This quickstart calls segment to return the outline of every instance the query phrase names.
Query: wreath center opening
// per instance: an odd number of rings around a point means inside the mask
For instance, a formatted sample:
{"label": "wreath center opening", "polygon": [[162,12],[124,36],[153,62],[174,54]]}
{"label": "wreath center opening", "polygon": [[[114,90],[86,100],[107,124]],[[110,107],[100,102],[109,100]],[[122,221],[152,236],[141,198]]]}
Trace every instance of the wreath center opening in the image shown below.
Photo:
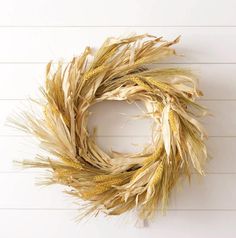
{"label": "wreath center opening", "polygon": [[111,151],[116,151],[122,153],[132,153],[141,152],[145,146],[151,143],[152,137],[152,131],[153,119],[151,118],[144,117],[144,113],[146,110],[142,102],[129,103],[126,101],[104,101],[98,103],[94,105],[89,108],[90,114],[88,121],[88,130],[91,136],[95,128],[96,133],[95,134],[96,141],[100,148],[104,151],[110,154]]}

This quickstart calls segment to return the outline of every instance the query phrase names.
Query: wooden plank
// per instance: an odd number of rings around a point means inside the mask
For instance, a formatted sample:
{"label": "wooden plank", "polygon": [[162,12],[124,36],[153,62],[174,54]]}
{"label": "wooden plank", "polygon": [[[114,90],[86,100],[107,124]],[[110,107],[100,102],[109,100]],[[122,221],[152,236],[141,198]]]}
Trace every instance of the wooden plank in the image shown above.
{"label": "wooden plank", "polygon": [[234,10],[236,6],[233,0],[218,1],[208,0],[202,5],[196,0],[167,1],[163,0],[156,1],[150,0],[143,2],[132,0],[121,0],[116,3],[108,0],[92,1],[91,0],[83,1],[70,0],[70,2],[53,0],[49,1],[43,0],[35,3],[29,0],[16,1],[12,0],[8,0],[1,9],[0,14],[0,19],[1,25],[44,25],[48,26],[52,25],[63,26],[68,25],[72,26],[77,25],[91,26],[92,25],[104,25],[102,26],[113,25],[117,26],[124,25],[183,25],[236,25],[236,19]]}
{"label": "wooden plank", "polygon": [[[65,190],[70,190],[70,188],[59,186],[61,185],[56,185],[49,187],[40,187],[35,185],[35,182],[39,182],[40,178],[44,178],[47,173],[0,173],[1,196],[0,203],[0,209],[58,209],[78,208],[79,200],[62,193]],[[234,189],[234,182],[236,178],[236,174],[210,174],[201,179],[198,175],[193,175],[191,185],[186,182],[179,182],[172,193],[169,205],[169,209],[185,210],[186,209],[202,210],[206,209],[215,210],[219,209],[224,210],[236,210],[235,200],[236,198],[236,190]]]}
{"label": "wooden plank", "polygon": [[[98,136],[150,136],[151,134],[152,119],[134,119],[138,115],[142,115],[142,111],[135,104],[131,105],[125,102],[113,101],[105,101],[107,102],[99,103],[90,108],[92,113],[89,119],[89,126],[90,131],[97,126],[98,130]],[[202,120],[208,132],[209,136],[236,136],[236,117],[235,113],[236,107],[236,101],[205,101],[201,103],[209,109],[213,116],[209,116]],[[0,103],[1,112],[0,117],[0,135],[17,135],[22,134],[21,132],[6,126],[7,119],[21,110],[25,110],[29,109],[25,101],[11,100],[2,100]],[[38,112],[35,108],[34,111]]]}
{"label": "wooden plank", "polygon": [[[36,98],[35,97],[39,96],[39,87],[44,85],[45,76],[45,72],[46,64],[0,64],[1,79],[4,84],[4,86],[0,88],[0,99],[22,99],[30,97]],[[223,100],[228,99],[232,100],[236,99],[235,93],[236,89],[236,83],[235,78],[236,72],[236,68],[234,64],[195,64],[191,65],[187,64],[181,65],[161,65],[158,67],[172,67],[174,66],[187,68],[191,68],[194,73],[198,75],[200,83],[200,87],[204,93],[204,99],[218,99]]]}
{"label": "wooden plank", "polygon": [[108,27],[104,28],[94,27],[86,28],[82,27],[78,28],[44,28],[23,27],[19,28],[0,28],[1,39],[0,52],[0,63],[16,62],[20,63],[31,62],[47,62],[51,60],[55,60],[62,59],[69,60],[75,55],[80,55],[84,48],[89,45],[96,48],[109,36],[124,36],[133,32],[142,34],[147,33],[159,36],[164,36],[165,39],[172,40],[177,36],[182,35],[182,42],[175,47],[178,53],[185,56],[174,57],[165,62],[192,63],[236,63],[236,56],[233,50],[236,46],[236,27],[203,27],[205,28],[197,27],[151,27],[147,28],[143,27]]}
{"label": "wooden plank", "polygon": [[[0,149],[1,153],[0,166],[0,172],[23,172],[27,173],[32,171],[30,170],[22,170],[21,166],[13,161],[21,161],[25,159],[32,159],[39,153],[43,153],[39,148],[36,140],[29,136],[0,136]],[[211,137],[207,143],[208,148],[211,158],[207,164],[206,169],[207,173],[236,173],[236,161],[234,156],[236,153],[235,142],[236,144],[236,137],[229,138],[215,137]],[[115,136],[111,137],[97,137],[97,143],[102,149],[108,153],[110,153],[111,149],[117,151],[125,153],[131,153],[140,151],[144,145],[151,143],[151,139],[147,137],[118,137]]]}
{"label": "wooden plank", "polygon": [[[236,211],[169,211],[165,217],[160,215],[145,229],[138,229],[137,220],[133,215],[129,215],[118,217],[113,217],[105,218],[102,216],[90,219],[80,223],[76,222],[76,218],[75,211],[35,210],[7,210],[1,212],[0,218],[2,226],[0,233],[1,236],[5,238],[13,238],[17,233],[19,238],[23,238],[59,237],[67,237],[74,238],[81,237],[108,238],[112,237],[116,238],[121,237],[147,237],[154,238],[158,236],[169,237],[180,237],[184,238],[193,237],[222,237],[235,238],[235,228],[236,223],[235,219]],[[14,225],[14,229],[9,229],[9,221]]]}

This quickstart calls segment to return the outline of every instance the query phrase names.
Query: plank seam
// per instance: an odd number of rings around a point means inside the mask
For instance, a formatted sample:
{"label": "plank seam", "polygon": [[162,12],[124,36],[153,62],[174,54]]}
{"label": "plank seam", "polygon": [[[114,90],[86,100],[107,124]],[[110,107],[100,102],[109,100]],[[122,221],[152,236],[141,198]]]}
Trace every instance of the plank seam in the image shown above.
{"label": "plank seam", "polygon": [[[17,210],[22,211],[20,210],[29,211],[45,211],[43,210],[50,211],[77,211],[80,209],[78,208],[35,208],[37,207],[31,208],[22,208],[10,207],[4,208],[3,206],[0,210]],[[222,211],[227,212],[236,212],[236,209],[226,209],[222,208],[224,209],[166,209],[166,211],[199,211],[216,212]],[[157,209],[157,211],[162,211],[159,209]]]}
{"label": "plank seam", "polygon": [[[178,65],[235,65],[236,63],[236,62],[164,62],[162,63],[155,63],[155,65],[173,65],[171,64]],[[37,64],[49,64],[47,63],[51,60],[50,59],[47,61],[0,61],[0,65],[4,65],[6,64],[10,65],[14,64],[18,65]],[[68,61],[64,61],[64,64],[70,63]],[[52,62],[55,64],[57,64],[57,61]],[[60,61],[59,59],[58,62]]]}
{"label": "plank seam", "polygon": [[236,25],[0,25],[0,28],[126,28],[130,27],[135,28],[236,28]]}

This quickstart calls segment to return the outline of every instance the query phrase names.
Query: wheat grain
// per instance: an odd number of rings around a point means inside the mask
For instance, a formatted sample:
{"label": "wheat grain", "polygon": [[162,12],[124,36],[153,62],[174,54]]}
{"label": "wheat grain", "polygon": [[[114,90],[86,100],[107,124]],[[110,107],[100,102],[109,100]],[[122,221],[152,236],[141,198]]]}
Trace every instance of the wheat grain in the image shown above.
{"label": "wheat grain", "polygon": [[92,70],[85,73],[84,75],[84,79],[85,81],[90,79],[91,78],[92,78],[96,76],[100,73],[103,72],[106,67],[102,65],[103,66],[100,66]]}
{"label": "wheat grain", "polygon": [[177,129],[175,116],[176,116],[174,111],[172,110],[170,110],[169,113],[169,120],[170,126],[172,130],[174,133],[177,132]]}

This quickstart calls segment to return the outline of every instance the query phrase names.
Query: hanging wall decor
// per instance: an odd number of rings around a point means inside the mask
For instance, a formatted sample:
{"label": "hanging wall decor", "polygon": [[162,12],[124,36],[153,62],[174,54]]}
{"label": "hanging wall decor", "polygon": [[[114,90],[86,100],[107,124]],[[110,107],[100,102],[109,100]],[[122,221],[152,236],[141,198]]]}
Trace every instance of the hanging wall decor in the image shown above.
{"label": "hanging wall decor", "polygon": [[[198,89],[197,78],[190,70],[180,67],[167,67],[159,63],[161,59],[175,55],[175,51],[171,46],[179,42],[179,38],[169,42],[151,35],[145,34],[122,39],[110,38],[94,53],[88,46],[80,56],[74,58],[66,65],[58,62],[56,70],[52,71],[52,62],[47,65],[45,87],[42,87],[42,99],[34,103],[39,104],[42,110],[39,116],[29,111],[22,113],[20,118],[14,120],[15,124],[21,129],[33,135],[39,140],[41,148],[46,151],[47,155],[42,154],[31,160],[21,162],[26,167],[43,168],[49,170],[47,184],[64,184],[67,188],[67,192],[87,206],[82,206],[81,215],[94,214],[101,212],[111,215],[119,215],[132,209],[136,209],[141,219],[151,219],[157,210],[167,208],[169,195],[180,177],[190,178],[193,172],[204,175],[203,169],[207,156],[205,143],[206,133],[197,119],[207,113],[206,109],[197,103],[196,99],[203,94]],[[130,154],[110,154],[105,152],[97,146],[95,136],[88,131],[87,124],[90,106],[107,100],[113,100],[126,101],[130,103],[139,101],[144,104],[146,111],[146,116],[153,119],[152,143],[146,147],[142,152]]]}

